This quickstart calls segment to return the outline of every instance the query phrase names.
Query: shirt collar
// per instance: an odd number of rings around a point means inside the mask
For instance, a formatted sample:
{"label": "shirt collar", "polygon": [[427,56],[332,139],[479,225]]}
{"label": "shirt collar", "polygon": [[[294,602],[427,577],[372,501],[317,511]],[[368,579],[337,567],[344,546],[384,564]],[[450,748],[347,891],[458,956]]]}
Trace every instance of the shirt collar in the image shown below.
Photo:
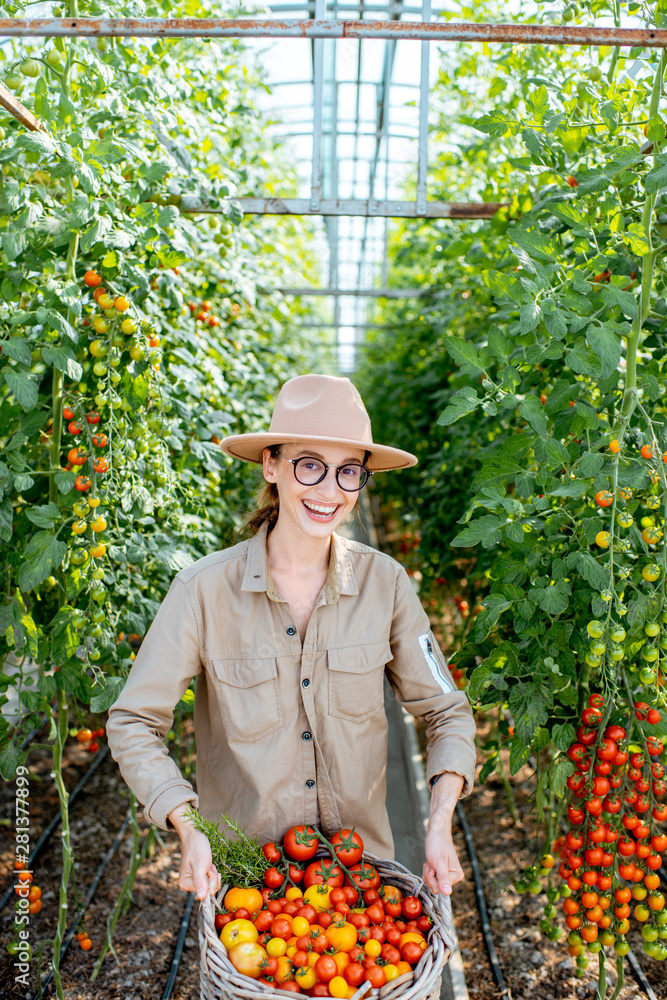
{"label": "shirt collar", "polygon": [[[341,595],[355,595],[359,593],[351,557],[345,538],[334,533],[332,537],[332,542],[329,569],[325,586],[326,604],[336,604]],[[270,599],[277,601],[281,600],[270,576],[266,543],[268,527],[266,521],[249,541],[245,573],[241,589],[245,591],[260,592],[264,591]]]}

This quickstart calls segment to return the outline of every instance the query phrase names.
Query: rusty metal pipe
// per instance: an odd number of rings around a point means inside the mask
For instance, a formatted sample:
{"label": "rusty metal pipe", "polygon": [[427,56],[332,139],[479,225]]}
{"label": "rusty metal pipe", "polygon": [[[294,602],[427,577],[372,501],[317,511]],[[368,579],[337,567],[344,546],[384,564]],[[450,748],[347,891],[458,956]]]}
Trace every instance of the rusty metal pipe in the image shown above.
{"label": "rusty metal pipe", "polygon": [[0,20],[0,37],[194,37],[217,38],[267,37],[408,39],[422,41],[458,41],[556,45],[633,46],[647,48],[667,48],[667,30],[606,27],[516,24],[437,23],[349,20],[307,20],[176,18],[6,18]]}

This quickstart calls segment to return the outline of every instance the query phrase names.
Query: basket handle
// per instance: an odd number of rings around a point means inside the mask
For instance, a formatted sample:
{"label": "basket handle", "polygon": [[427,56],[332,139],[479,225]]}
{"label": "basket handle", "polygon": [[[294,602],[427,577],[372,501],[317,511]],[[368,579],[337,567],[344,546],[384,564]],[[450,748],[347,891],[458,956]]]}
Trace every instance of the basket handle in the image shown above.
{"label": "basket handle", "polygon": [[442,921],[442,935],[452,954],[457,950],[457,943],[453,934],[453,919],[451,901],[451,897],[442,893],[438,893],[438,900]]}

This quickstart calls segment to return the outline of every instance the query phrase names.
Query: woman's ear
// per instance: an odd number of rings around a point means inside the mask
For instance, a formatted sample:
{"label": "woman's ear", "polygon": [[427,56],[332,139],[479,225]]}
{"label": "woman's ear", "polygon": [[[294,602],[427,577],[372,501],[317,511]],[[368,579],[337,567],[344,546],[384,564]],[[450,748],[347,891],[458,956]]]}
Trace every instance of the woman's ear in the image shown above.
{"label": "woman's ear", "polygon": [[273,456],[269,447],[263,449],[262,461],[263,467],[263,474],[266,481],[270,483],[276,483],[276,472],[275,467],[278,460],[278,456]]}

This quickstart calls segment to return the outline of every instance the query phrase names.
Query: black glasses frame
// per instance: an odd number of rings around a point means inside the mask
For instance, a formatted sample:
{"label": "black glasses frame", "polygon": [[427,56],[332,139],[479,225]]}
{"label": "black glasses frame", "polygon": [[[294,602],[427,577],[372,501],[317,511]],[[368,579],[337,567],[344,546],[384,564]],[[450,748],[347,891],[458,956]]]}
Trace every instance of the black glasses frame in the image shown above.
{"label": "black glasses frame", "polygon": [[[341,489],[346,492],[359,492],[367,483],[374,472],[361,463],[346,463],[341,466],[323,463],[321,459],[316,458],[313,456],[301,456],[298,460],[290,459],[278,452],[277,455],[292,464],[295,478],[301,485],[310,486],[317,485],[325,479],[330,467],[336,469],[336,482]],[[304,483],[297,477],[297,464],[302,461],[310,461],[321,462],[324,466],[324,472],[320,478],[313,483]],[[339,474],[340,470],[352,466],[357,466],[366,473],[366,479],[362,482],[360,486],[352,489],[343,486],[339,478]]]}

